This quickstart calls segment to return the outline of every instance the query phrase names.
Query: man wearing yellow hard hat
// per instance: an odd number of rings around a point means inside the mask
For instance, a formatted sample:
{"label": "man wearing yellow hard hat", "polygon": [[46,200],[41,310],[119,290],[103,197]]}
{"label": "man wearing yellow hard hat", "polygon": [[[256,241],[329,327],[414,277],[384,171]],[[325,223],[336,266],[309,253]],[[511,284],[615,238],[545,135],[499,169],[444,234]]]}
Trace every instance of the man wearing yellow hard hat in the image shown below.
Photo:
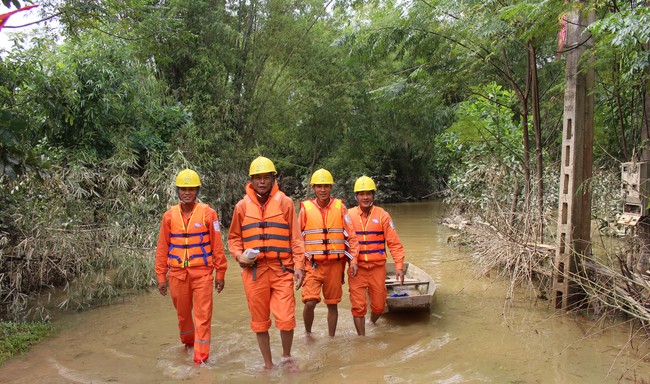
{"label": "man wearing yellow hard hat", "polygon": [[[186,169],[179,172],[176,179],[177,194],[181,202],[165,212],[162,219],[156,251],[155,270],[160,294],[166,297],[168,284],[173,304],[177,312],[178,324],[181,342],[188,348],[194,348],[193,359],[196,364],[206,363],[209,357],[211,338],[211,324],[213,304],[212,285],[219,293],[224,289],[227,264],[221,236],[219,220],[216,211],[206,204],[196,201],[201,184],[199,176],[194,170]],[[213,274],[216,269],[216,280]]]}
{"label": "man wearing yellow hard hat", "polygon": [[245,188],[246,195],[235,207],[228,237],[229,250],[242,269],[242,278],[251,318],[250,327],[256,334],[258,343],[264,362],[265,369],[271,369],[273,365],[269,332],[271,324],[270,313],[274,316],[276,326],[280,331],[283,354],[281,362],[289,371],[298,369],[291,357],[291,351],[295,326],[295,298],[293,288],[298,289],[302,285],[304,274],[304,246],[300,231],[293,200],[280,191],[275,178],[277,172],[273,163],[270,159],[260,156],[251,162],[249,170],[250,181]]}
{"label": "man wearing yellow hard hat", "polygon": [[386,272],[387,246],[395,263],[396,276],[403,285],[404,277],[403,273],[405,253],[389,213],[374,204],[376,188],[374,181],[370,177],[360,176],[354,184],[354,191],[358,206],[351,208],[349,212],[359,244],[358,271],[356,276],[350,277],[349,282],[349,287],[351,307],[355,327],[358,335],[365,336],[365,315],[367,311],[367,296],[369,296],[371,309],[370,322],[374,325],[384,310],[387,292],[385,284]]}
{"label": "man wearing yellow hard hat", "polygon": [[321,290],[328,310],[327,319],[329,336],[335,336],[338,318],[338,304],[342,299],[343,292],[342,287],[346,262],[350,263],[349,272],[350,276],[355,276],[357,269],[358,244],[347,209],[341,200],[331,197],[332,188],[334,181],[330,172],[325,169],[319,169],[313,173],[310,183],[316,198],[301,202],[300,217],[300,223],[305,244],[305,255],[307,259],[305,280],[302,291],[302,300],[304,304],[303,317],[306,333],[311,335],[315,308],[321,300]]}

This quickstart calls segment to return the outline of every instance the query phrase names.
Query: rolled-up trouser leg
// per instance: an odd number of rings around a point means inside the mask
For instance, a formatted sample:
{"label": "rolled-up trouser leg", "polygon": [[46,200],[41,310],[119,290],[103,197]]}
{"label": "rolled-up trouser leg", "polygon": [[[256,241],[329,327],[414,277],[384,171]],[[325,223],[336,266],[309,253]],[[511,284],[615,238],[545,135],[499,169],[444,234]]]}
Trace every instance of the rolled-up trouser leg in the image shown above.
{"label": "rolled-up trouser leg", "polygon": [[383,312],[385,307],[387,294],[386,285],[385,286],[386,271],[385,267],[377,267],[370,269],[370,275],[368,281],[368,294],[370,298],[370,305],[372,313],[379,315]]}

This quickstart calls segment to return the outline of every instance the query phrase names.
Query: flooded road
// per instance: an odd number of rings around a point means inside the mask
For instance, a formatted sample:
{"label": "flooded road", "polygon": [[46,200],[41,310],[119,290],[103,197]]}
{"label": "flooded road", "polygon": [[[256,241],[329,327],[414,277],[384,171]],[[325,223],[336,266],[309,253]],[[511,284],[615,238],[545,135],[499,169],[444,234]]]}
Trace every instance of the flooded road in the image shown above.
{"label": "flooded road", "polygon": [[[442,206],[438,201],[384,206],[392,215],[409,260],[432,275],[438,284],[433,312],[424,316],[383,316],[376,327],[369,327],[365,338],[356,336],[346,296],[339,306],[339,322],[336,338],[327,337],[325,306],[317,306],[313,337],[306,339],[302,322],[302,304],[298,303],[293,353],[301,372],[291,374],[278,368],[266,373],[262,372],[262,361],[254,334],[249,329],[249,319],[238,266],[231,260],[224,291],[215,297],[211,357],[207,367],[197,367],[192,362],[192,354],[185,351],[178,340],[175,315],[169,296],[163,297],[154,291],[131,298],[123,303],[68,316],[56,323],[60,330],[56,336],[38,345],[28,354],[8,362],[0,370],[0,383],[220,383],[482,383],[633,383],[650,382],[650,346],[637,341],[628,345],[629,328],[562,316],[548,309],[548,301],[531,302],[526,293],[517,294],[514,301],[506,302],[507,283],[487,278],[474,279],[470,256],[463,250],[447,246],[447,238],[455,232],[439,224]],[[278,330],[271,327],[271,341],[275,361],[281,354]]]}

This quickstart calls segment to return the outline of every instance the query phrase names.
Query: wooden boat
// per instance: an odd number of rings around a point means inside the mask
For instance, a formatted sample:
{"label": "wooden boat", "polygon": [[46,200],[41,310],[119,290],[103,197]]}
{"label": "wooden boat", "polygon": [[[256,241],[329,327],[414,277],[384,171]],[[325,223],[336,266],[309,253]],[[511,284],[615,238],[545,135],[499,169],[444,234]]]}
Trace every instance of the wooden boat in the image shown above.
{"label": "wooden boat", "polygon": [[386,306],[388,312],[425,311],[430,311],[434,298],[436,287],[435,283],[431,276],[424,271],[413,264],[409,263],[404,263],[404,273],[405,275],[404,284],[400,284],[395,275],[395,264],[391,262],[387,262],[386,267],[387,271],[386,280],[387,295]]}

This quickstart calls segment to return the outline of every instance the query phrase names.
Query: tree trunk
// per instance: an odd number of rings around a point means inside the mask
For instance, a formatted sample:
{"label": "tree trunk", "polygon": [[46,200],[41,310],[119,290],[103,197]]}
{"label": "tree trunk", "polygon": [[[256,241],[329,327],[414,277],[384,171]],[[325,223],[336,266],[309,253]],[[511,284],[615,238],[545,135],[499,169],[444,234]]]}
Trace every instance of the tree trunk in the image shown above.
{"label": "tree trunk", "polygon": [[252,39],[257,27],[257,7],[258,3],[255,1],[249,2],[240,0],[238,11],[238,20],[237,31],[240,36],[240,40],[238,48],[238,59],[234,70],[232,84],[233,90],[230,115],[234,129],[248,139],[253,136],[253,132],[250,132],[247,122],[248,110],[250,106],[249,99],[253,93],[253,87],[251,83],[251,72],[249,68],[251,59],[250,54],[253,42]]}
{"label": "tree trunk", "polygon": [[613,96],[616,101],[617,111],[617,115],[619,130],[621,137],[621,141],[620,145],[624,156],[625,161],[631,160],[628,153],[625,131],[624,114],[622,104],[620,82],[619,78],[620,74],[618,64],[619,62],[618,59],[614,65],[613,72],[614,73],[613,80],[614,85],[613,92]]}
{"label": "tree trunk", "polygon": [[522,107],[521,111],[522,115],[522,122],[524,154],[523,162],[524,174],[524,188],[525,208],[525,212],[530,212],[531,200],[531,194],[530,159],[529,129],[528,118],[529,113],[528,110],[528,99],[521,99]]}
{"label": "tree trunk", "polygon": [[[650,138],[650,93],[648,87],[648,79],[650,79],[650,68],[646,68],[646,76],[641,87],[641,91],[643,95],[642,102],[641,134],[642,152],[642,161],[650,162],[650,146],[649,142]],[[642,273],[646,273],[650,264],[650,220],[646,215],[639,223],[639,235],[641,243],[641,250],[637,266],[637,272]],[[645,51],[650,50],[650,44],[645,43],[644,45]]]}
{"label": "tree trunk", "polygon": [[537,203],[538,207],[537,218],[537,240],[543,244],[543,216],[544,196],[543,173],[542,129],[541,125],[540,106],[536,60],[536,48],[529,40],[528,44],[530,77],[531,82],[533,125],[536,146],[535,150],[536,154],[536,171],[537,193]]}
{"label": "tree trunk", "polygon": [[529,117],[529,108],[528,99],[530,91],[530,82],[531,78],[530,73],[530,54],[527,55],[527,76],[524,90],[522,90],[514,80],[511,72],[508,58],[504,50],[503,54],[505,66],[504,76],[511,84],[513,90],[517,96],[520,104],[523,136],[523,145],[524,149],[523,154],[523,166],[524,194],[525,204],[524,213],[530,213],[531,197],[530,193],[531,189],[530,170],[530,149],[528,115]]}

